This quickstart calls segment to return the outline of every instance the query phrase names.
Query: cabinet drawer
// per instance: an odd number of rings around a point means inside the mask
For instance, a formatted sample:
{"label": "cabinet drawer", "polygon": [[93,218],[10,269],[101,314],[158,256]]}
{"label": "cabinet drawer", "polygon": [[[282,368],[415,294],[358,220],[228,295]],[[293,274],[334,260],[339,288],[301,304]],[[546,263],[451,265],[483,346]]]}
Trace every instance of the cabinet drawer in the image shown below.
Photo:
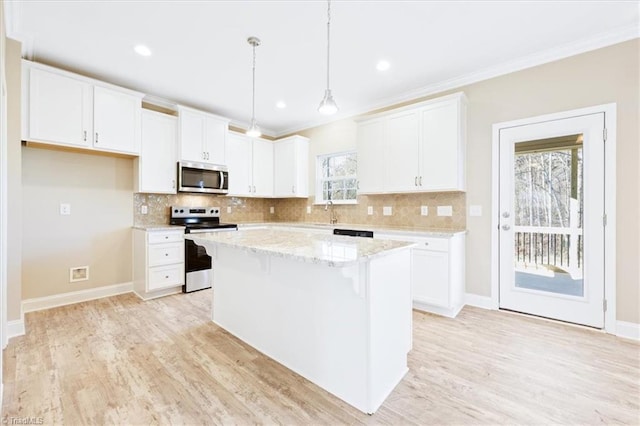
{"label": "cabinet drawer", "polygon": [[171,243],[150,245],[148,249],[148,263],[150,267],[160,265],[164,265],[184,262],[184,242],[179,242],[177,243]]}
{"label": "cabinet drawer", "polygon": [[429,250],[440,251],[449,251],[449,239],[445,238],[430,238],[428,239],[420,239],[416,248]]}
{"label": "cabinet drawer", "polygon": [[184,236],[183,232],[169,231],[171,232],[148,232],[148,243],[151,244],[178,242],[183,241],[183,236]]}
{"label": "cabinet drawer", "polygon": [[149,273],[148,286],[147,291],[151,291],[167,287],[180,285],[184,285],[184,267],[183,263],[178,265],[174,265],[150,268]]}

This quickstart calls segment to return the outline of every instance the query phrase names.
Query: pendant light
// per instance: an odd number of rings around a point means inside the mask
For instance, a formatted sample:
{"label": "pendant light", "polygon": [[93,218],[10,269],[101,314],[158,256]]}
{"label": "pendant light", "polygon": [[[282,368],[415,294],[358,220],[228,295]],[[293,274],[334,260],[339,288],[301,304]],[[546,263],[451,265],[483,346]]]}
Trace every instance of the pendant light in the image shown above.
{"label": "pendant light", "polygon": [[327,23],[327,87],[323,98],[317,110],[322,114],[331,115],[337,112],[338,108],[337,104],[333,98],[330,87],[330,77],[329,73],[330,65],[330,36],[331,4],[331,0],[328,0],[328,5],[327,14],[328,18]]}
{"label": "pendant light", "polygon": [[251,123],[249,128],[246,132],[247,135],[251,137],[257,137],[261,136],[261,131],[256,121],[255,116],[255,79],[256,57],[256,47],[260,45],[260,40],[256,37],[252,37],[247,38],[247,42],[252,46],[253,50],[253,75],[252,84],[253,88],[252,95],[252,114]]}

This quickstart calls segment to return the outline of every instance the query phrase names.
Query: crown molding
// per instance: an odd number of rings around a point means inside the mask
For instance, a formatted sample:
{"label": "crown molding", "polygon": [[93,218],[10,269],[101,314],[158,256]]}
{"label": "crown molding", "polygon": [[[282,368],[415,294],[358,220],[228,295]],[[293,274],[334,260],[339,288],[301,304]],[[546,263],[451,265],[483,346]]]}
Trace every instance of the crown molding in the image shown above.
{"label": "crown molding", "polygon": [[608,32],[597,34],[590,38],[566,44],[544,51],[533,54],[474,72],[432,84],[391,97],[375,101],[357,109],[349,110],[327,119],[310,121],[298,126],[292,127],[276,133],[275,137],[280,137],[348,118],[366,114],[372,111],[392,106],[401,103],[421,98],[486,80],[559,60],[634,39],[640,37],[640,26],[633,24]]}
{"label": "crown molding", "polygon": [[22,2],[18,0],[4,0],[5,14],[5,20],[6,36],[14,40],[21,42],[22,46],[22,57],[26,59],[33,60],[34,54],[34,50],[35,38],[21,32],[22,8]]}

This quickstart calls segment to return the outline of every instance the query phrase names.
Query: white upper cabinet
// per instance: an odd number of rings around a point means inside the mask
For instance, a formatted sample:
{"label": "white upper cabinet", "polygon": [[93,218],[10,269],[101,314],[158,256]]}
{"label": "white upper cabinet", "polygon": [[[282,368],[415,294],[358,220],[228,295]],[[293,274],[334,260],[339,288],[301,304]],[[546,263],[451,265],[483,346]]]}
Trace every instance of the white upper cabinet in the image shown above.
{"label": "white upper cabinet", "polygon": [[385,156],[387,165],[391,166],[387,173],[385,189],[390,192],[404,192],[417,190],[418,186],[420,171],[420,139],[419,126],[420,124],[418,111],[411,110],[391,115],[386,120],[386,134],[389,138],[391,149],[388,149]]}
{"label": "white upper cabinet", "polygon": [[252,163],[253,195],[260,197],[272,197],[274,193],[274,145],[272,142],[260,139],[254,139],[252,145]]}
{"label": "white upper cabinet", "polygon": [[308,197],[309,145],[309,139],[301,136],[296,135],[275,141],[274,148],[274,197],[285,198]]}
{"label": "white upper cabinet", "polygon": [[92,123],[92,86],[88,83],[64,76],[35,68],[26,68],[28,87],[28,113],[29,121],[25,120],[26,133],[23,134],[23,139],[28,140],[83,147],[91,147],[93,130]]}
{"label": "white upper cabinet", "polygon": [[103,150],[136,154],[140,154],[140,141],[141,99],[112,89],[95,86],[94,91],[94,147]]}
{"label": "white upper cabinet", "polygon": [[218,116],[189,108],[181,106],[178,107],[179,117],[179,149],[181,160],[185,161],[214,164],[227,165],[225,150],[228,128],[228,120]]}
{"label": "white upper cabinet", "polygon": [[245,135],[229,132],[226,145],[227,165],[229,169],[229,195],[251,197],[262,197],[267,198],[273,196],[273,166],[274,144],[269,141],[251,138]]}
{"label": "white upper cabinet", "polygon": [[140,157],[134,160],[134,164],[135,192],[176,194],[176,155],[177,117],[143,109],[141,120],[141,150]]}
{"label": "white upper cabinet", "polygon": [[364,119],[358,123],[358,171],[360,187],[359,193],[394,193],[440,191],[466,191],[465,173],[466,99],[462,92],[451,95],[423,102],[383,113]]}
{"label": "white upper cabinet", "polygon": [[426,189],[434,191],[455,189],[466,190],[464,159],[465,151],[465,135],[466,129],[465,108],[462,102],[448,101],[433,104],[420,110],[422,127],[421,142],[421,168],[422,186]]}
{"label": "white upper cabinet", "polygon": [[140,123],[141,101],[143,94],[114,86],[61,70],[23,60],[23,118],[22,139],[28,141],[134,155],[140,155]]}

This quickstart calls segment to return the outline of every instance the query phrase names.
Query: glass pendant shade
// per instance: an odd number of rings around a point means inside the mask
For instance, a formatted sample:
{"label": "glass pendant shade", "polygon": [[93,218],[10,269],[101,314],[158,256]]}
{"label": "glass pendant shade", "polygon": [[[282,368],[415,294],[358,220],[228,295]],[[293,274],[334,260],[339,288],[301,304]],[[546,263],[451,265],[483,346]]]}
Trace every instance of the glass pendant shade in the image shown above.
{"label": "glass pendant shade", "polygon": [[324,97],[321,102],[317,110],[322,114],[326,115],[330,115],[334,114],[338,111],[338,107],[333,97],[330,89],[326,89]]}
{"label": "glass pendant shade", "polygon": [[246,132],[246,135],[250,137],[260,137],[262,133],[258,125],[257,124],[255,119],[252,119],[251,124],[249,128]]}

